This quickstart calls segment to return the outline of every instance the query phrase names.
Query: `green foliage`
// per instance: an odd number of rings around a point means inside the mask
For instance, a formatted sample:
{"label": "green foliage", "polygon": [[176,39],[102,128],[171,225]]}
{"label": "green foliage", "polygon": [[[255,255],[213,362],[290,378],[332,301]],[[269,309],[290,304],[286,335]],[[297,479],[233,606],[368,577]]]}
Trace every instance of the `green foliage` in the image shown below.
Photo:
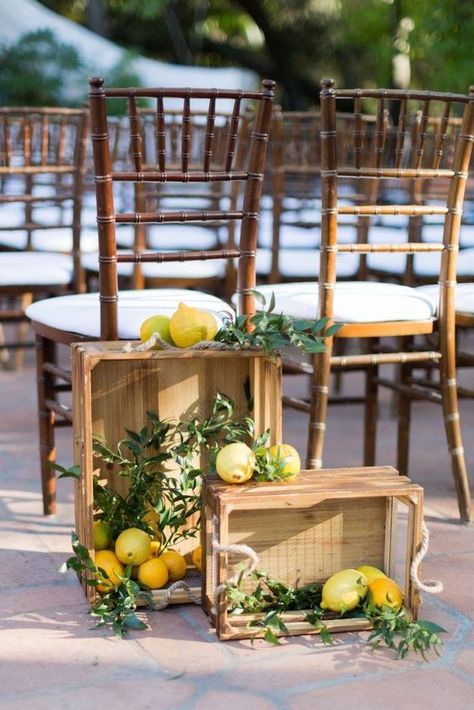
{"label": "green foliage", "polygon": [[[88,77],[94,73],[93,69],[72,45],[61,42],[52,31],[47,29],[23,34],[16,43],[0,48],[0,100],[2,105],[39,106],[76,106],[87,101]],[[106,78],[108,87],[137,86],[140,78],[130,68],[135,56],[132,52],[124,52],[122,58],[109,71]],[[121,115],[127,110],[124,102],[117,101],[111,113]]]}
{"label": "green foliage", "polygon": [[49,29],[23,34],[16,43],[1,49],[0,56],[0,102],[4,105],[72,105],[77,89],[83,78],[84,65],[75,48],[59,41]]}
{"label": "green foliage", "polygon": [[[264,639],[273,644],[279,644],[278,635],[287,635],[289,632],[281,615],[290,611],[300,611],[304,613],[305,620],[319,630],[323,643],[330,644],[334,642],[325,622],[329,617],[327,612],[320,607],[322,588],[321,584],[309,584],[300,588],[283,583],[271,577],[264,572],[256,570],[248,575],[243,567],[236,584],[227,584],[226,591],[229,613],[233,615],[250,614],[258,614],[262,617],[249,621],[248,628],[256,627],[259,632],[264,629]],[[414,621],[410,613],[403,607],[397,611],[386,605],[380,610],[368,602],[363,603],[352,612],[342,612],[339,616],[347,618],[366,616],[374,628],[367,642],[374,648],[383,643],[396,652],[397,659],[402,659],[411,651],[419,653],[426,661],[428,652],[433,651],[439,655],[443,645],[438,634],[446,632],[441,626],[425,620]],[[252,592],[242,591],[243,580],[256,583]]]}
{"label": "green foliage", "polygon": [[301,352],[314,354],[325,350],[324,340],[333,335],[339,330],[342,324],[334,324],[327,328],[329,318],[323,318],[318,320],[302,319],[296,319],[291,316],[273,313],[275,306],[275,298],[273,293],[268,306],[264,295],[254,290],[255,297],[261,305],[261,310],[249,318],[244,315],[238,316],[234,323],[230,322],[218,331],[215,337],[216,341],[237,345],[244,349],[261,349],[268,353],[275,353],[288,346],[296,346]]}
{"label": "green foliage", "polygon": [[[100,596],[89,612],[97,621],[96,627],[109,626],[113,629],[114,634],[122,638],[129,629],[142,630],[148,628],[146,624],[137,617],[136,612],[137,605],[141,603],[153,608],[153,599],[151,593],[147,590],[141,588],[139,584],[130,578],[131,567],[127,566],[119,586]],[[88,550],[80,544],[76,534],[72,532],[72,547],[75,554],[64,563],[60,570],[61,574],[70,569],[74,570],[87,585],[95,587],[99,584],[103,584],[110,578],[104,569],[96,566],[90,557]]]}
{"label": "green foliage", "polygon": [[413,621],[408,611],[403,607],[396,611],[385,605],[381,610],[366,602],[363,608],[364,613],[375,627],[367,641],[375,648],[382,643],[395,651],[398,659],[404,658],[410,650],[420,654],[427,661],[427,654],[433,649],[438,656],[442,648],[442,642],[438,633],[446,633],[445,629],[433,622],[421,620]]}

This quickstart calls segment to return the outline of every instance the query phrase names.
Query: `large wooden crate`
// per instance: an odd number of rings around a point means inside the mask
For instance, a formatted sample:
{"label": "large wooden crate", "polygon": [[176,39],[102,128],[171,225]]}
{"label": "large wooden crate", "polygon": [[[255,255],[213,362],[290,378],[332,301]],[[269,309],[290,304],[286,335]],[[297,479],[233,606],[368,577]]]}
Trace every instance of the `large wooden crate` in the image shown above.
{"label": "large wooden crate", "polygon": [[[259,569],[291,585],[321,582],[340,570],[367,564],[378,567],[398,582],[404,592],[405,604],[416,617],[419,598],[410,578],[410,564],[421,543],[423,489],[401,476],[391,467],[362,468],[304,471],[293,481],[286,483],[252,483],[232,486],[213,479],[206,479],[203,491],[203,521],[202,525],[203,571],[202,602],[221,640],[249,638],[260,635],[258,628],[248,628],[248,622],[258,619],[258,615],[230,615],[225,593],[215,599],[215,588],[232,577],[243,558],[233,554],[213,551],[213,541],[223,545],[246,544],[256,552],[260,560]],[[281,614],[291,636],[319,632],[305,620],[304,611]],[[336,618],[326,621],[330,631],[362,630],[371,627],[366,618]]]}
{"label": "large wooden crate", "polygon": [[[257,434],[270,428],[272,444],[281,442],[281,365],[279,360],[254,351],[155,351],[128,353],[122,352],[123,343],[93,342],[74,344],[72,350],[74,430],[74,449],[75,463],[81,466],[81,476],[76,486],[75,507],[76,530],[81,542],[93,556],[93,474],[97,473],[121,494],[125,491],[126,481],[108,467],[99,465],[92,455],[92,435],[101,435],[113,447],[125,434],[125,428],[137,431],[145,425],[147,411],[155,411],[160,418],[175,420],[208,417],[215,396],[219,391],[234,400],[236,416],[249,413],[249,400],[252,407],[250,413],[255,422]],[[175,548],[187,556],[198,541],[188,540]],[[192,586],[199,591],[200,581],[193,572]],[[186,595],[177,594],[176,601],[187,601]],[[90,585],[87,589],[90,600],[95,596]]]}

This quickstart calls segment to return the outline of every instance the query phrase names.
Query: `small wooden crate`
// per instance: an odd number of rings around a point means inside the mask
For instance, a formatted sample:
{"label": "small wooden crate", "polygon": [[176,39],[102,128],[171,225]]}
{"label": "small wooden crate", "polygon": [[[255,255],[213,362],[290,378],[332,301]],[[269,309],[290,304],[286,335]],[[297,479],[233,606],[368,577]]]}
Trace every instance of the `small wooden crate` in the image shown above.
{"label": "small wooden crate", "polygon": [[[251,483],[242,486],[228,485],[215,479],[207,479],[204,486],[202,535],[203,555],[203,606],[222,640],[249,638],[261,635],[257,627],[248,628],[248,623],[258,619],[259,615],[232,615],[228,613],[226,595],[222,594],[216,603],[214,590],[233,575],[242,557],[227,553],[212,553],[213,541],[223,545],[244,544],[254,549],[260,560],[259,569],[288,584],[301,586],[308,583],[321,582],[340,570],[367,564],[378,567],[398,582],[404,592],[405,604],[416,617],[419,598],[410,578],[410,566],[421,542],[423,489],[401,476],[391,467],[362,468],[304,471],[294,481],[286,483]],[[318,633],[305,619],[304,612],[293,612],[280,615],[291,635]],[[361,630],[371,627],[365,618],[336,618],[326,621],[329,631]]]}
{"label": "small wooden crate", "polygon": [[[257,434],[270,428],[272,443],[281,442],[281,365],[279,359],[254,351],[156,351],[124,353],[120,342],[93,342],[72,344],[74,434],[74,449],[75,463],[81,465],[81,476],[76,486],[75,507],[76,529],[80,541],[93,556],[93,474],[97,473],[120,493],[125,493],[126,481],[108,467],[99,465],[92,455],[92,435],[101,435],[113,449],[117,442],[124,437],[126,428],[136,431],[144,427],[147,411],[155,411],[161,419],[184,420],[209,416],[215,395],[219,392],[228,396],[234,401],[236,417],[249,412],[249,398],[252,403],[251,415],[255,422]],[[197,541],[188,540],[175,547],[183,554],[189,555]],[[191,586],[200,593],[195,570]],[[87,593],[90,600],[94,598],[94,590],[87,585]],[[178,602],[186,600],[186,595],[177,593]]]}

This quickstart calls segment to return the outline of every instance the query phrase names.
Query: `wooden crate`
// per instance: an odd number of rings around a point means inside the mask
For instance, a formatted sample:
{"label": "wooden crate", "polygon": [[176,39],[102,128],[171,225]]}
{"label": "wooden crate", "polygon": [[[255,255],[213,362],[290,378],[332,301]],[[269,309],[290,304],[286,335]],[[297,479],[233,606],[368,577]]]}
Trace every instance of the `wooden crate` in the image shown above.
{"label": "wooden crate", "polygon": [[[251,414],[255,422],[257,434],[270,428],[272,444],[281,442],[281,360],[253,351],[152,351],[136,353],[122,353],[123,343],[104,342],[75,343],[72,347],[74,435],[74,451],[75,463],[81,465],[81,476],[76,485],[75,508],[76,530],[81,542],[93,556],[93,472],[97,473],[99,464],[92,456],[92,435],[101,435],[113,447],[125,434],[125,428],[136,431],[144,427],[147,411],[154,411],[163,419],[189,419],[209,416],[215,395],[219,392],[233,398],[236,416],[248,413],[249,395],[253,403]],[[102,466],[99,474],[120,493],[125,492],[126,481],[109,468]],[[188,540],[175,547],[186,556],[196,545],[196,541]],[[94,597],[94,590],[88,585],[87,592],[90,599]],[[187,596],[178,594],[176,599],[184,601]],[[192,587],[199,590],[199,585],[194,578]]]}
{"label": "wooden crate", "polygon": [[[247,628],[247,622],[258,619],[258,615],[232,615],[228,613],[226,595],[222,594],[216,603],[215,589],[231,577],[243,558],[233,554],[212,552],[213,541],[223,545],[244,544],[254,549],[260,560],[258,568],[286,583],[302,585],[313,582],[322,582],[338,571],[366,564],[376,566],[398,582],[404,592],[405,604],[416,617],[419,598],[410,578],[410,564],[420,545],[421,536],[423,489],[401,476],[391,467],[362,468],[304,471],[291,483],[251,483],[241,486],[231,486],[215,479],[206,479],[203,491],[203,521],[202,525],[203,569],[202,602],[221,640],[249,638],[261,635],[256,628]],[[304,612],[292,612],[280,615],[291,635],[319,632],[305,620]],[[343,619],[334,617],[326,622],[330,631],[345,631],[371,628],[366,618]]]}

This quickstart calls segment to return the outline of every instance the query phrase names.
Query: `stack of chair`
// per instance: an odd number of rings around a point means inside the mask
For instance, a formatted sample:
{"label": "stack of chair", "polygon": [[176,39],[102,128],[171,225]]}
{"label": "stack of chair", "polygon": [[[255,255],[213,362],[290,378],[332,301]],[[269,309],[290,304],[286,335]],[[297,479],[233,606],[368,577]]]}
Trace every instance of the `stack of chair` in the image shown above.
{"label": "stack of chair", "polygon": [[[230,259],[237,261],[238,310],[246,315],[254,312],[255,264],[258,216],[264,164],[272,111],[274,82],[264,80],[261,91],[237,91],[209,89],[105,89],[101,79],[95,78],[90,81],[90,113],[96,187],[99,252],[99,292],[50,299],[33,303],[27,311],[37,338],[37,365],[40,449],[44,508],[46,514],[54,513],[56,508],[56,480],[50,465],[55,459],[54,429],[57,424],[72,422],[72,412],[59,397],[71,380],[71,373],[58,362],[58,346],[96,338],[103,340],[138,339],[141,322],[156,314],[172,315],[180,301],[216,313],[229,310],[228,304],[217,297],[193,290],[167,288],[118,291],[118,273],[121,264],[162,264],[188,262],[198,265],[202,262]],[[238,209],[150,210],[120,211],[115,200],[115,189],[124,184],[151,184],[202,185],[239,182],[245,184],[242,207]],[[122,225],[155,225],[228,222],[240,223],[240,237],[237,248],[227,249],[121,252],[117,248],[117,226]],[[128,131],[131,143],[131,163],[119,170],[113,169],[108,131],[108,108],[115,99],[126,99],[129,107]],[[156,164],[145,163],[141,121],[136,102],[141,97],[155,102],[157,155]],[[178,165],[167,165],[166,101],[169,97],[182,103],[180,153]],[[206,104],[205,134],[200,164],[191,166],[191,117],[195,100]],[[221,100],[233,102],[234,108],[228,127],[223,154],[216,155],[214,141],[216,120]],[[252,132],[241,131],[244,102],[254,102],[257,106]],[[245,156],[245,163],[237,164],[236,156]]]}
{"label": "stack of chair", "polygon": [[0,113],[0,143],[2,147],[0,162],[0,175],[2,186],[0,198],[0,327],[17,323],[18,328],[8,328],[9,334],[3,345],[4,362],[10,349],[17,351],[16,364],[20,364],[25,342],[25,308],[35,299],[55,295],[81,292],[86,288],[81,263],[81,249],[96,248],[96,232],[81,231],[81,214],[87,131],[87,112],[83,109],[39,108],[1,108]]}
{"label": "stack of chair", "polygon": [[[335,90],[332,80],[324,80],[321,94],[321,182],[322,208],[321,259],[318,282],[273,284],[260,287],[264,295],[276,294],[276,310],[301,318],[323,317],[343,325],[335,336],[362,344],[361,354],[333,355],[333,338],[327,341],[327,351],[312,358],[311,367],[302,362],[299,371],[311,375],[311,396],[309,401],[286,398],[287,403],[309,413],[307,464],[310,469],[322,467],[331,371],[364,367],[366,382],[364,445],[364,463],[371,466],[375,459],[378,386],[386,386],[398,392],[398,467],[401,473],[407,472],[411,403],[415,398],[442,403],[447,441],[461,519],[471,520],[471,502],[461,434],[456,377],[455,316],[456,267],[462,211],[474,133],[474,91],[468,95],[388,90]],[[348,253],[427,256],[440,254],[439,289],[434,299],[420,289],[398,284],[364,281],[338,282],[336,264],[340,256]],[[443,216],[443,242],[345,243],[339,236],[339,221],[345,215],[371,217],[404,215],[413,218],[434,215]],[[445,156],[446,122],[430,123],[427,117],[440,114],[448,118],[457,109],[463,113],[462,123],[456,137],[454,149]],[[368,136],[361,119],[364,102],[376,103],[379,129],[376,133],[374,150],[365,153],[364,145],[373,138]],[[426,180],[439,185],[437,205],[425,205],[406,200],[406,195],[414,195]],[[349,180],[361,185],[360,192],[367,196],[367,204],[345,205],[345,183]],[[353,131],[337,126],[337,109],[340,102],[349,106],[354,117]],[[382,205],[378,196],[385,182],[402,187],[394,193],[398,199]],[[399,364],[401,375],[399,381],[379,376],[379,367],[387,364]],[[435,366],[439,374],[438,387],[432,378],[416,377],[415,367]],[[392,102],[399,120],[393,128],[387,128],[383,117]],[[421,107],[421,130],[412,142],[413,116]],[[431,131],[437,150],[425,153],[425,133]],[[430,335],[433,342],[429,349],[418,349],[417,337]],[[353,150],[342,153],[339,146],[350,141]]]}

